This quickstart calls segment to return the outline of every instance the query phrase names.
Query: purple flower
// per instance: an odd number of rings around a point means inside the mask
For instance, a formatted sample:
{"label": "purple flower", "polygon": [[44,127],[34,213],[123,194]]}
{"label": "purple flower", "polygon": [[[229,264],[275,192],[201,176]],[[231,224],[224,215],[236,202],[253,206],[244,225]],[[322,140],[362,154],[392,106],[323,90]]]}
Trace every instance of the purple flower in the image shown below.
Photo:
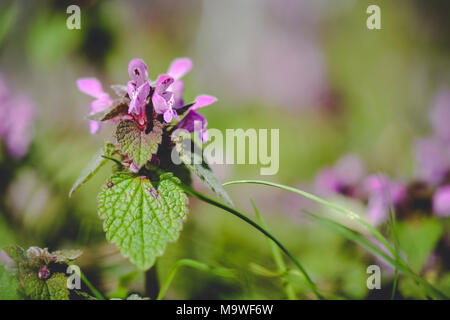
{"label": "purple flower", "polygon": [[189,132],[198,132],[200,140],[204,143],[208,141],[207,122],[206,118],[202,115],[197,112],[196,110],[209,105],[217,101],[217,98],[210,96],[206,95],[202,95],[197,97],[193,106],[189,110],[187,115],[178,123],[177,128],[186,130]]}
{"label": "purple flower", "polygon": [[341,158],[333,167],[324,169],[319,172],[316,178],[315,184],[315,188],[318,193],[324,195],[335,193],[344,193],[345,190],[356,185],[363,177],[365,170],[361,160],[355,155],[350,154]]}
{"label": "purple flower", "polygon": [[127,89],[130,99],[130,103],[128,113],[134,112],[138,117],[139,124],[143,124],[145,121],[145,107],[147,103],[146,100],[150,92],[150,85],[148,82],[148,70],[146,64],[140,59],[132,59],[129,64],[128,69],[129,76],[134,80],[129,81],[127,85]]}
{"label": "purple flower", "polygon": [[450,144],[433,137],[431,138],[422,139],[418,140],[415,146],[416,170],[418,178],[430,184],[435,185],[441,183],[450,167]]}
{"label": "purple flower", "polygon": [[173,99],[174,93],[166,90],[170,87],[169,86],[175,81],[172,77],[168,75],[159,75],[152,98],[152,102],[154,107],[155,112],[159,114],[163,114],[164,120],[168,123],[170,123],[174,117],[179,118],[176,112],[173,108],[174,101]]}
{"label": "purple flower", "polygon": [[192,67],[192,63],[190,59],[186,58],[178,58],[173,61],[170,66],[167,73],[159,76],[155,87],[155,91],[152,97],[152,101],[156,112],[163,115],[164,119],[167,123],[170,123],[174,117],[179,120],[179,118],[175,110],[181,108],[183,105],[183,99],[184,83],[179,79],[187,73]]}
{"label": "purple flower", "polygon": [[450,185],[446,185],[437,189],[433,196],[432,200],[433,210],[436,215],[442,217],[446,217],[450,216]]}
{"label": "purple flower", "polygon": [[369,175],[364,182],[364,188],[367,193],[368,199],[368,204],[367,208],[369,220],[375,225],[377,225],[384,221],[387,217],[391,206],[395,206],[406,197],[406,187],[403,183],[391,181],[386,175]]}
{"label": "purple flower", "polygon": [[7,86],[4,80],[0,77],[0,138],[5,141],[8,151],[13,158],[20,158],[24,156],[28,149],[31,138],[32,124],[34,116],[34,111],[35,107],[33,102],[26,96],[22,94],[22,95],[13,96]]}
{"label": "purple flower", "polygon": [[[90,104],[89,113],[90,115],[97,113],[106,109],[112,105],[112,101],[108,94],[103,91],[101,83],[97,79],[93,78],[82,78],[77,80],[77,83],[79,90],[95,98],[97,98]],[[91,134],[95,133],[99,131],[102,123],[90,120],[90,130]]]}

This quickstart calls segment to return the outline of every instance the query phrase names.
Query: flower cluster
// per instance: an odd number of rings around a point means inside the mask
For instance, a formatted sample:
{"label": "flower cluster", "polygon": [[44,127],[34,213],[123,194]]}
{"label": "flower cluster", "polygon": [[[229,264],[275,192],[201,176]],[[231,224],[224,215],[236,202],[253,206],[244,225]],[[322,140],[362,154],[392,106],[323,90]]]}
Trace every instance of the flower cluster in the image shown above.
{"label": "flower cluster", "polygon": [[360,159],[354,155],[346,155],[339,160],[333,167],[326,168],[320,171],[316,178],[315,186],[317,192],[324,196],[335,193],[340,194],[360,200],[367,203],[367,215],[370,222],[376,225],[384,221],[388,215],[391,205],[395,206],[401,203],[406,197],[406,187],[403,183],[391,180],[385,175],[378,175],[374,174],[365,176],[365,169]]}
{"label": "flower cluster", "polygon": [[[110,119],[107,121],[116,121],[120,119],[133,119],[141,128],[145,128],[156,119],[170,125],[174,119],[179,121],[173,128],[183,129],[189,132],[197,132],[202,142],[206,142],[208,139],[206,118],[197,112],[198,109],[211,104],[218,100],[214,97],[206,95],[197,96],[193,103],[185,105],[183,97],[184,83],[181,79],[192,67],[192,61],[187,58],[177,58],[171,64],[166,74],[160,74],[154,82],[149,81],[147,65],[140,59],[131,59],[128,68],[128,73],[131,79],[121,91],[121,98],[126,100],[128,107],[126,113],[117,113],[116,117]],[[100,82],[94,78],[82,78],[76,82],[81,91],[95,98],[88,109],[91,116],[98,113],[107,111],[114,106],[114,101],[103,90]],[[101,126],[100,121],[90,120],[91,133],[97,132]],[[180,121],[180,116],[185,116]]]}
{"label": "flower cluster", "polygon": [[20,158],[24,156],[28,149],[31,138],[32,126],[35,107],[33,102],[25,94],[13,95],[11,91],[6,84],[5,80],[0,75],[0,137],[6,144],[9,154],[15,158]]}
{"label": "flower cluster", "polygon": [[450,90],[441,90],[437,95],[430,113],[430,118],[434,133],[431,137],[419,139],[415,144],[416,174],[415,179],[408,184],[398,181],[394,181],[385,175],[373,175],[365,176],[365,171],[360,159],[353,155],[343,157],[332,167],[321,170],[317,176],[315,184],[317,192],[323,195],[340,194],[360,200],[367,204],[367,212],[369,220],[376,225],[382,223],[387,218],[390,208],[394,208],[400,218],[416,212],[427,213],[431,212],[440,217],[450,216],[450,128],[447,123],[450,113]]}

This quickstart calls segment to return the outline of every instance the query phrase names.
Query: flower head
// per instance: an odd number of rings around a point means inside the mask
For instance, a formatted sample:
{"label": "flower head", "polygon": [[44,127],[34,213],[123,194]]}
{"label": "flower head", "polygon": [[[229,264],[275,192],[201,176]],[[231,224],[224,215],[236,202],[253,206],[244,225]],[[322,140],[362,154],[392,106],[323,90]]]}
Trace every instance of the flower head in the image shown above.
{"label": "flower head", "polygon": [[368,201],[368,206],[367,208],[369,220],[375,225],[379,224],[387,218],[390,208],[393,207],[403,200],[406,196],[406,187],[403,183],[392,181],[386,176],[382,175],[369,175],[364,181],[364,188],[367,193]]}

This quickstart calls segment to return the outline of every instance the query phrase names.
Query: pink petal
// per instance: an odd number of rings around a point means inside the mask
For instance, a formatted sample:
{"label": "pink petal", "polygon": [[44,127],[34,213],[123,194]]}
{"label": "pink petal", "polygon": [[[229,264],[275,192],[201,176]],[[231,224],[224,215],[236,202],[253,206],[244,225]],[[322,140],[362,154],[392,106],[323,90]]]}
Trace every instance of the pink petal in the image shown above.
{"label": "pink petal", "polygon": [[77,80],[77,85],[80,91],[96,98],[98,98],[102,95],[104,94],[101,83],[95,78],[82,78]]}
{"label": "pink petal", "polygon": [[170,123],[172,121],[173,117],[173,111],[171,109],[167,110],[164,114],[164,119],[166,123]]}
{"label": "pink petal", "polygon": [[156,84],[156,92],[161,93],[167,90],[170,85],[174,82],[174,80],[171,76],[162,74],[164,75],[162,75],[159,76]]}
{"label": "pink petal", "polygon": [[174,60],[171,64],[167,73],[171,76],[176,80],[181,78],[182,77],[188,72],[191,70],[192,66],[192,61],[188,58],[179,58]]}
{"label": "pink petal", "polygon": [[183,98],[184,86],[184,82],[179,80],[176,80],[170,87],[169,89],[172,93],[173,91],[174,103],[174,108],[177,109],[182,107],[183,105]]}
{"label": "pink petal", "polygon": [[128,69],[129,76],[136,82],[137,86],[138,86],[142,85],[146,80],[147,82],[148,74],[148,70],[146,64],[140,59],[132,59],[129,64]]}
{"label": "pink petal", "polygon": [[155,112],[159,114],[164,114],[167,110],[169,106],[168,105],[166,99],[165,99],[161,96],[155,92],[152,97],[152,100]]}
{"label": "pink petal", "polygon": [[99,131],[101,127],[101,123],[96,121],[89,121],[90,129],[90,133],[93,134],[94,134]]}
{"label": "pink petal", "polygon": [[195,103],[191,108],[191,110],[196,110],[203,107],[210,105],[218,100],[217,99],[217,98],[207,95],[200,95],[195,99]]}

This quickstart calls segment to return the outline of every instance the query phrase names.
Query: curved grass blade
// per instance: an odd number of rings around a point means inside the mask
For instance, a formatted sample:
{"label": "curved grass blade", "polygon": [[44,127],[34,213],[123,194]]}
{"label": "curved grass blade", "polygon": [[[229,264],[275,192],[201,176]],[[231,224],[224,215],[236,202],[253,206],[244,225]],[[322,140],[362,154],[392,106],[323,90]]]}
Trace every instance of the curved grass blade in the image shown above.
{"label": "curved grass blade", "polygon": [[355,242],[368,250],[373,254],[378,256],[396,268],[396,270],[400,271],[422,285],[430,294],[430,295],[439,299],[449,299],[444,294],[419,276],[413,272],[400,260],[396,258],[393,259],[384,252],[375,246],[366,239],[354,231],[344,226],[337,222],[325,217],[319,216],[303,210],[306,214],[314,219],[323,225],[335,231],[350,240]]}
{"label": "curved grass blade", "polygon": [[185,185],[180,185],[185,191],[186,193],[199,199],[200,200],[222,209],[234,215],[249,224],[269,238],[282,250],[295,265],[304,276],[310,288],[319,300],[323,298],[319,293],[315,284],[311,279],[307,272],[294,256],[287,250],[281,242],[266,230],[258,224],[243,214],[229,206],[212,199],[200,193]]}
{"label": "curved grass blade", "polygon": [[316,202],[329,207],[343,214],[349,218],[358,222],[371,232],[373,236],[379,240],[391,253],[393,256],[397,255],[395,251],[389,243],[378,230],[377,230],[366,221],[357,214],[352,211],[340,206],[327,201],[321,198],[301,190],[297,189],[287,186],[275,183],[265,181],[257,180],[239,180],[235,181],[231,181],[223,184],[224,186],[236,184],[256,184],[265,185],[278,188],[296,193]]}

